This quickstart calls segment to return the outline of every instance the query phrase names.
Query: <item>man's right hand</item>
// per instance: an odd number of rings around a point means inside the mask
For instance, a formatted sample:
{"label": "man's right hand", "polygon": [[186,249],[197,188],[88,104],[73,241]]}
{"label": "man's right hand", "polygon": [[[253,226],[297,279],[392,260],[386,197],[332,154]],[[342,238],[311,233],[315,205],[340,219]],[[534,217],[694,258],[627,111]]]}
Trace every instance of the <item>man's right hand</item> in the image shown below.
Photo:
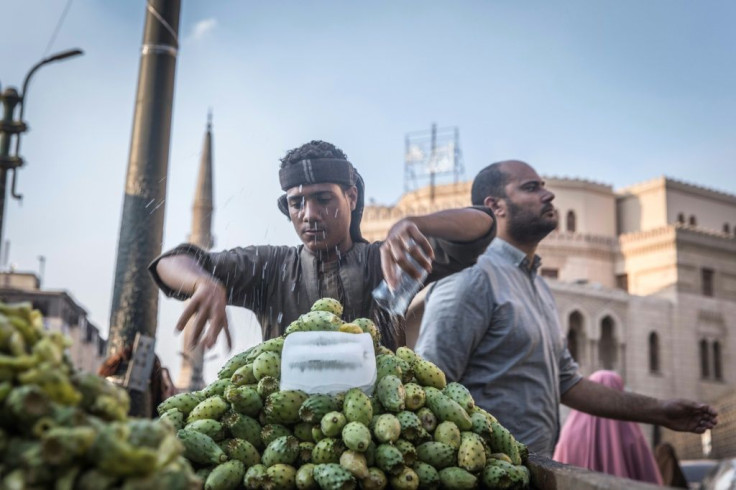
{"label": "man's right hand", "polygon": [[[192,294],[176,326],[176,331],[182,331],[186,328],[194,329],[191,333],[191,346],[197,345],[201,340],[206,350],[213,348],[220,333],[224,329],[229,351],[232,347],[232,342],[226,312],[227,299],[225,287],[215,279],[209,278],[199,278],[194,285]],[[205,334],[205,324],[210,324]]]}

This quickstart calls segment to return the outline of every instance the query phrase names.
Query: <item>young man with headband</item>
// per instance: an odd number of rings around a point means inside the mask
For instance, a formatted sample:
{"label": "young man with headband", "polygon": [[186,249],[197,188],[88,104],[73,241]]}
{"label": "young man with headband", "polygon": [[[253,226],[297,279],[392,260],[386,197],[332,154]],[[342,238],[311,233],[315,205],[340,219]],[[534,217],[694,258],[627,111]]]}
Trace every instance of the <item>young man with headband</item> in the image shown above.
{"label": "young man with headband", "polygon": [[442,211],[422,216],[411,216],[401,219],[391,227],[384,242],[368,243],[360,234],[360,223],[364,206],[364,184],[362,178],[341,150],[324,141],[313,141],[288,152],[282,160],[279,176],[281,187],[285,192],[278,200],[279,209],[289,218],[302,243],[298,246],[247,246],[220,252],[207,252],[191,244],[185,244],[163,254],[152,262],[149,269],[155,281],[167,296],[190,300],[183,312],[176,328],[182,331],[192,317],[196,319],[188,328],[195,329],[190,334],[194,343],[203,342],[206,348],[211,348],[222,330],[231,344],[225,309],[226,305],[242,306],[253,311],[260,322],[264,340],[281,335],[290,323],[309,310],[312,304],[321,297],[332,297],[342,302],[346,321],[361,317],[373,318],[381,332],[383,344],[392,349],[405,344],[403,317],[391,317],[376,306],[371,295],[372,290],[385,278],[391,287],[397,284],[396,265],[417,279],[422,274],[407,256],[429,272],[427,283],[471,266],[494,237],[495,225],[491,211],[482,206]]}

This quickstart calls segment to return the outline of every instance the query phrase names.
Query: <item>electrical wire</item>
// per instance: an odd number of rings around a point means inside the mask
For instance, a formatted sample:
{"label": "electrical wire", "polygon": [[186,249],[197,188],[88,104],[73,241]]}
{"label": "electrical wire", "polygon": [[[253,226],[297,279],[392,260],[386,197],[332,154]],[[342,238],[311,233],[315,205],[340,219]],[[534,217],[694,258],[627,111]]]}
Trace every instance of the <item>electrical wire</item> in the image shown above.
{"label": "electrical wire", "polygon": [[68,0],[62,12],[54,30],[44,53],[44,57],[48,55],[65,20],[67,14],[70,9],[73,0]]}

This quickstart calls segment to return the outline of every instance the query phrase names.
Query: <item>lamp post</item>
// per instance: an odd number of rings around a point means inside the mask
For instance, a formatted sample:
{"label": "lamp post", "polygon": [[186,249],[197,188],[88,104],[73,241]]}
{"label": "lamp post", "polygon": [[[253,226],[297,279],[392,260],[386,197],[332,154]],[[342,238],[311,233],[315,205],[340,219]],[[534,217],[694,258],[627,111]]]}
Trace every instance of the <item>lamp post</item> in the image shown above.
{"label": "lamp post", "polygon": [[[14,87],[7,87],[0,95],[0,100],[3,106],[3,115],[0,121],[0,244],[2,240],[4,219],[4,211],[8,172],[13,172],[13,178],[11,190],[11,195],[17,199],[22,199],[21,195],[17,194],[15,189],[17,169],[23,165],[23,160],[19,155],[21,134],[29,128],[23,121],[23,117],[28,86],[32,76],[41,66],[83,54],[81,49],[70,49],[55,54],[43,59],[34,65],[25,76],[20,95]],[[14,120],[14,110],[20,104],[20,112],[18,120]],[[15,147],[12,156],[10,151],[11,141],[15,135]]]}

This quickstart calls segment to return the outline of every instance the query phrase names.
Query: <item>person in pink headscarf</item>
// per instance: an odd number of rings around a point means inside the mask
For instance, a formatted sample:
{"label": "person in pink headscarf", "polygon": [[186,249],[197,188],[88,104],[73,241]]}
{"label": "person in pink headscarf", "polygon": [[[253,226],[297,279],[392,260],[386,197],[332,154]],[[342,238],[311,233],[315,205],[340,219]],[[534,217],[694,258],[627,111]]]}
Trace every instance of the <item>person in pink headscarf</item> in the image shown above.
{"label": "person in pink headscarf", "polygon": [[[554,454],[553,459],[559,462],[586,468],[591,470],[640,481],[662,485],[662,479],[655,459],[640,428],[637,423],[603,418],[572,410],[563,426]],[[621,376],[612,371],[600,370],[588,377],[592,381],[623,392],[624,385]]]}

